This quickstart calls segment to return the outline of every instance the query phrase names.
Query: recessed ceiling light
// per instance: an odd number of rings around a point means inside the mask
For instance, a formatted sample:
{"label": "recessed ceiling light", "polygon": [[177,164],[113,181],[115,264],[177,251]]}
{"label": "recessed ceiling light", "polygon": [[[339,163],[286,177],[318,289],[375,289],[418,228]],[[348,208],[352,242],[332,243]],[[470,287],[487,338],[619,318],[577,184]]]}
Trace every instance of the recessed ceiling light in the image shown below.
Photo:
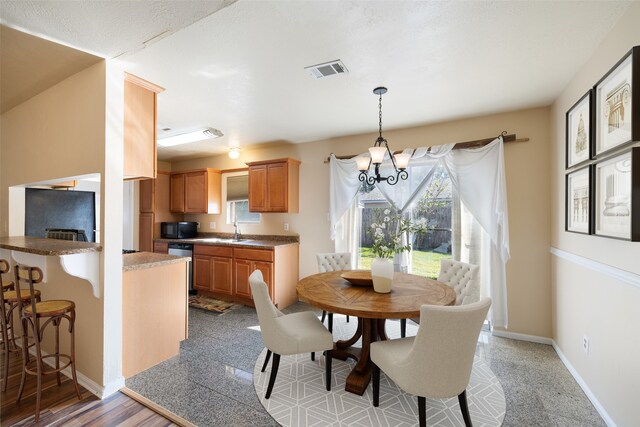
{"label": "recessed ceiling light", "polygon": [[223,136],[222,132],[216,129],[210,128],[205,128],[199,130],[175,135],[160,139],[157,140],[157,145],[165,147],[180,145],[199,141],[208,139],[212,139],[217,138]]}

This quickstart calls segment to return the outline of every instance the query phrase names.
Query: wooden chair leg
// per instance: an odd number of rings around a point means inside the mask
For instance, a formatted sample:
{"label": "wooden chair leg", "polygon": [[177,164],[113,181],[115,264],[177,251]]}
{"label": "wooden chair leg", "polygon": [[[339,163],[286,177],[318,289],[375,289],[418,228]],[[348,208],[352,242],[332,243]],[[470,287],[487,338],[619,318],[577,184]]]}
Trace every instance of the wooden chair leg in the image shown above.
{"label": "wooden chair leg", "polygon": [[22,351],[22,365],[21,380],[16,401],[18,403],[21,399],[24,388],[26,377],[26,368],[29,361],[28,340],[28,319],[21,319],[22,327],[23,331],[21,343]]}
{"label": "wooden chair leg", "polygon": [[333,324],[333,313],[328,313],[328,328],[329,332],[332,332]]}
{"label": "wooden chair leg", "polygon": [[326,387],[327,391],[331,391],[331,387],[332,365],[332,350],[328,350],[326,351],[325,352],[325,356],[326,360],[325,361]]}
{"label": "wooden chair leg", "polygon": [[71,334],[70,341],[71,348],[70,350],[71,358],[72,362],[71,367],[72,376],[75,386],[77,396],[79,400],[83,400],[82,399],[77,379],[76,367],[75,350],[75,310],[70,313],[71,319],[69,327],[70,336]]}
{"label": "wooden chair leg", "polygon": [[424,397],[418,396],[418,404],[419,422],[419,426],[422,427],[426,427],[426,398]]}
{"label": "wooden chair leg", "polygon": [[56,372],[56,377],[58,386],[61,386],[61,374],[59,370],[60,366],[60,339],[59,335],[60,319],[52,321],[55,328],[55,353],[56,357],[55,359],[57,374]]}
{"label": "wooden chair leg", "polygon": [[311,352],[311,361],[315,361],[315,352]]}
{"label": "wooden chair leg", "polygon": [[401,335],[402,338],[406,337],[406,324],[407,320],[405,319],[400,319],[400,323]]}
{"label": "wooden chair leg", "polygon": [[280,359],[280,355],[276,353],[273,353],[273,360],[272,364],[270,377],[267,390],[265,397],[265,399],[269,399],[271,395],[277,374],[277,373],[279,366]]}
{"label": "wooden chair leg", "polygon": [[467,401],[466,394],[466,390],[463,391],[463,392],[458,395],[458,398],[460,407],[466,427],[472,427],[472,424]]}
{"label": "wooden chair leg", "polygon": [[[36,351],[36,361],[37,383],[36,400],[35,417],[34,421],[38,423],[41,405],[42,382],[43,370],[42,353],[40,345],[40,338],[37,334],[37,331],[34,331],[34,336]],[[36,322],[35,318],[33,322]]]}
{"label": "wooden chair leg", "polygon": [[261,372],[265,372],[265,370],[268,364],[272,353],[270,349],[269,351],[267,348],[267,353],[265,359],[265,360],[262,367]]}
{"label": "wooden chair leg", "polygon": [[380,375],[380,369],[374,362],[373,366],[372,377],[373,382],[372,386],[373,390],[373,406],[378,408],[379,404],[379,397]]}

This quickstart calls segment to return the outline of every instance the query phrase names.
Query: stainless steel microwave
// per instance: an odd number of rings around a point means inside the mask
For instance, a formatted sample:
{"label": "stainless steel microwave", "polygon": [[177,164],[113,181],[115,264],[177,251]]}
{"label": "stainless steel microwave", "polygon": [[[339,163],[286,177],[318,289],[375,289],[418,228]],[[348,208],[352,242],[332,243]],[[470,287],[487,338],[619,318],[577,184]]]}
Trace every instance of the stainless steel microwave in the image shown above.
{"label": "stainless steel microwave", "polygon": [[193,238],[197,236],[197,222],[161,222],[161,238],[178,239],[182,239]]}

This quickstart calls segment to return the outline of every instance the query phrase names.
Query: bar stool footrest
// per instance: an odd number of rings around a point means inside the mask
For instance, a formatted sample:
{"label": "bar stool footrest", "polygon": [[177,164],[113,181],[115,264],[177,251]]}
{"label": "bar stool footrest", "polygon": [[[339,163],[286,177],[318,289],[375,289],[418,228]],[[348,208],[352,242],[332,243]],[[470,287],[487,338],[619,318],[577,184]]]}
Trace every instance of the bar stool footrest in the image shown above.
{"label": "bar stool footrest", "polygon": [[[42,356],[43,369],[40,375],[46,375],[59,372],[65,369],[70,366],[72,362],[70,356],[65,354],[58,355],[48,355]],[[66,363],[58,368],[46,369],[45,366],[49,366],[44,363],[44,359],[51,358],[55,358],[58,357],[66,360]],[[29,360],[28,364],[25,368],[25,372],[31,375],[38,375],[36,363],[38,358],[34,358]],[[30,367],[31,364],[34,367]]]}

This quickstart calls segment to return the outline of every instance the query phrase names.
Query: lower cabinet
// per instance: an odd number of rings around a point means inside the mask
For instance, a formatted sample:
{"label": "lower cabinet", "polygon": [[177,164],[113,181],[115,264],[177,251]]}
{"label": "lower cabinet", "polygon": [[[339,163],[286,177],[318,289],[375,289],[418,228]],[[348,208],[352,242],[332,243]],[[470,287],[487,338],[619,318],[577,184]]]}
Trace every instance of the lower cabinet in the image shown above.
{"label": "lower cabinet", "polygon": [[235,282],[235,296],[242,297],[252,301],[252,297],[249,280],[249,276],[256,270],[260,270],[262,272],[263,278],[269,290],[269,295],[273,298],[273,263],[271,263],[260,261],[255,261],[243,259],[234,259]]}
{"label": "lower cabinet", "polygon": [[252,296],[248,277],[256,270],[260,270],[267,285],[271,299],[280,308],[284,308],[297,301],[296,287],[298,279],[298,244],[285,245],[263,249],[243,248],[227,246],[195,245],[194,246],[194,288],[203,293],[253,306]]}
{"label": "lower cabinet", "polygon": [[193,285],[196,290],[227,295],[232,296],[232,257],[233,251],[232,247],[220,246],[194,245]]}

